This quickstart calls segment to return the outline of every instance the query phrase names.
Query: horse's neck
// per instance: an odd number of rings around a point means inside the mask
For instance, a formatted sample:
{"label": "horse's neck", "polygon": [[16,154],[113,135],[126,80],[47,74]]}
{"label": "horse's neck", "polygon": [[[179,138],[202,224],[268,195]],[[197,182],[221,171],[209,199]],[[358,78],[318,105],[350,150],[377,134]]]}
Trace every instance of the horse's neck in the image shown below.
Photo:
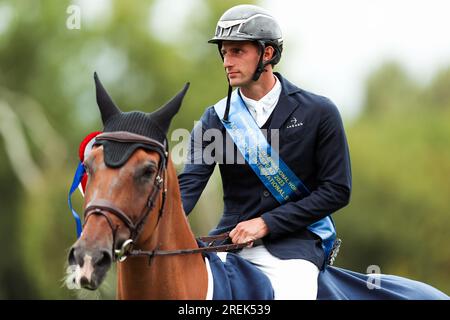
{"label": "horse's neck", "polygon": [[[118,268],[118,298],[125,299],[202,299],[206,298],[207,282],[207,274],[205,265],[201,254],[187,254],[174,256],[157,256],[153,258],[150,265],[146,257],[131,258],[120,264]],[[187,219],[182,208],[178,182],[175,170],[170,160],[169,162],[167,177],[168,184],[167,197],[164,211],[155,231],[147,240],[142,242],[140,246],[141,250],[153,250],[157,248],[161,250],[171,250],[193,248],[199,247],[191,230]],[[159,208],[161,204],[161,198],[146,226],[151,231],[155,228]]]}

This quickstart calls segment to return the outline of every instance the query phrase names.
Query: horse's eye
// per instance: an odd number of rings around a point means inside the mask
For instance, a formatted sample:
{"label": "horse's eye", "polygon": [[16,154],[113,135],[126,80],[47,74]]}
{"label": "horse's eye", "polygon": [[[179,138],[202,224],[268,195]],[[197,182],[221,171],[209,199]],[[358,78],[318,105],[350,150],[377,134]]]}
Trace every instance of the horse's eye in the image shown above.
{"label": "horse's eye", "polygon": [[148,178],[152,177],[156,170],[156,168],[152,165],[151,165],[144,167],[144,169],[142,171],[142,176],[146,178]]}

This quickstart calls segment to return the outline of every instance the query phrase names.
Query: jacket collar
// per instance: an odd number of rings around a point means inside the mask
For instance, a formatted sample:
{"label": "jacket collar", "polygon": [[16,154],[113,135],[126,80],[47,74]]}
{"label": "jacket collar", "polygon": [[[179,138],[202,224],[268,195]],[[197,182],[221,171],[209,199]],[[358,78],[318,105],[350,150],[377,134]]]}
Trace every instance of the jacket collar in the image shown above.
{"label": "jacket collar", "polygon": [[299,102],[291,96],[294,94],[301,91],[299,88],[287,80],[279,73],[275,72],[275,76],[279,79],[281,83],[282,89],[279,100],[275,108],[273,116],[269,128],[274,129],[279,128],[287,121],[290,116],[299,105]]}
{"label": "jacket collar", "polygon": [[297,87],[297,86],[293,84],[285,78],[279,73],[278,72],[274,72],[274,74],[280,81],[283,89],[287,95],[291,95],[298,92],[301,92],[301,89]]}

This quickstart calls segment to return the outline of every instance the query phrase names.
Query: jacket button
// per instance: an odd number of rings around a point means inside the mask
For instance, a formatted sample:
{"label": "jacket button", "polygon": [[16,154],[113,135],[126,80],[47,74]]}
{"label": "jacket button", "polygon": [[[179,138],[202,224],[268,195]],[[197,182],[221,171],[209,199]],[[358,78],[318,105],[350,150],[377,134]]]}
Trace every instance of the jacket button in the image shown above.
{"label": "jacket button", "polygon": [[269,191],[265,190],[263,192],[263,196],[265,197],[269,197],[270,193]]}

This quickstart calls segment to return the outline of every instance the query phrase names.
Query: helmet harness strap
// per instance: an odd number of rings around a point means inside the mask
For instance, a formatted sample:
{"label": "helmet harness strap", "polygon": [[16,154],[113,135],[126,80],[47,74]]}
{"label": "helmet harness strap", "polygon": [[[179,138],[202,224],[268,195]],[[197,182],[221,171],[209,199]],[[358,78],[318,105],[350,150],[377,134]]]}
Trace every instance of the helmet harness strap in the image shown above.
{"label": "helmet harness strap", "polygon": [[260,77],[263,71],[264,73],[265,69],[265,67],[268,63],[269,62],[264,63],[263,56],[264,58],[265,49],[266,47],[264,42],[260,40],[256,41],[256,42],[258,46],[258,49],[260,53],[259,61],[256,69],[254,74],[252,78],[253,81],[257,81]]}
{"label": "helmet harness strap", "polygon": [[[224,113],[223,120],[226,122],[228,122],[228,118],[230,107],[230,103],[232,91],[232,87],[228,78],[227,76],[228,88],[227,99],[226,104],[226,108]],[[222,61],[225,59],[221,50],[221,42],[219,42],[218,45],[218,50],[220,55],[222,59]]]}

